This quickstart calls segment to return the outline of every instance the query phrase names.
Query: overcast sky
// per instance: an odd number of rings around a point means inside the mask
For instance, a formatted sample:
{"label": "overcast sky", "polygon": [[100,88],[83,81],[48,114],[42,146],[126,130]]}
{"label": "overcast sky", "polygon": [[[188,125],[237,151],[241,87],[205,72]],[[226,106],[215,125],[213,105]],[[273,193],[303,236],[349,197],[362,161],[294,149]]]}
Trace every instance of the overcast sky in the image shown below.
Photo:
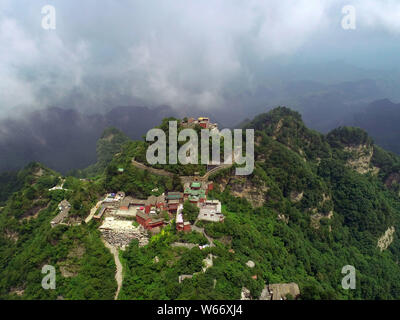
{"label": "overcast sky", "polygon": [[[352,1],[330,0],[145,0],[138,1],[123,0],[0,0],[0,117],[26,110],[55,106],[78,108],[92,112],[122,105],[169,105],[174,108],[195,107],[207,109],[228,107],[231,92],[241,95],[255,92],[260,85],[273,81],[285,80],[284,70],[299,70],[299,78],[308,73],[304,66],[340,61],[363,69],[374,70],[378,69],[395,70],[400,63],[400,0],[356,0]],[[354,4],[357,20],[356,30],[343,30],[341,25],[343,5]],[[56,30],[43,30],[41,8],[49,4],[56,8]],[[320,81],[324,81],[324,74],[310,74]]]}

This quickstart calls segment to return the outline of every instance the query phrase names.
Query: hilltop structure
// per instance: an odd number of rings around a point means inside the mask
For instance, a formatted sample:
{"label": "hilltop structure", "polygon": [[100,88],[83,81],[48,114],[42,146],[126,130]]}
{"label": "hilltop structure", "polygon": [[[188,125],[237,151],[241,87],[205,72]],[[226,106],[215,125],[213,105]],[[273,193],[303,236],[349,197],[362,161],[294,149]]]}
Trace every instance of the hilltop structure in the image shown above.
{"label": "hilltop structure", "polygon": [[218,128],[218,124],[216,123],[212,123],[208,117],[200,117],[197,119],[191,117],[186,119],[182,122],[182,126],[187,128],[191,128],[196,126],[197,125],[198,125],[204,129],[216,129]]}
{"label": "hilltop structure", "polygon": [[207,200],[206,202],[200,205],[200,211],[198,216],[198,220],[202,221],[217,222],[224,222],[225,217],[224,216],[221,212],[221,202],[218,200]]}
{"label": "hilltop structure", "polygon": [[66,200],[64,200],[59,203],[58,207],[60,211],[60,212],[51,222],[51,227],[53,228],[58,225],[63,223],[64,219],[67,218],[71,207],[70,203]]}

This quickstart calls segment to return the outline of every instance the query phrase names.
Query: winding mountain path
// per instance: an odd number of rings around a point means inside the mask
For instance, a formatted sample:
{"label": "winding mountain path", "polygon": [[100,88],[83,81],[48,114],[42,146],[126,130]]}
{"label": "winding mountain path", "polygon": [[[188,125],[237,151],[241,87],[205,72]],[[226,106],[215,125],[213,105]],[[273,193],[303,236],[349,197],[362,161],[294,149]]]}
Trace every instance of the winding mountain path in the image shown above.
{"label": "winding mountain path", "polygon": [[[132,165],[136,167],[137,168],[144,170],[149,171],[149,172],[159,176],[166,176],[173,177],[174,175],[173,173],[160,169],[156,169],[145,165],[145,164],[136,161],[136,160],[132,159]],[[223,164],[214,168],[209,171],[203,176],[197,178],[201,181],[207,181],[210,176],[221,170],[223,170],[232,167],[232,164]]]}
{"label": "winding mountain path", "polygon": [[208,240],[210,247],[214,247],[215,245],[213,241],[213,238],[207,235],[204,228],[197,227],[196,224],[198,220],[196,220],[196,221],[192,226],[192,230],[199,233],[203,234],[206,239]]}
{"label": "winding mountain path", "polygon": [[208,180],[208,179],[211,175],[216,173],[222,170],[227,169],[233,166],[231,165],[233,164],[223,164],[214,168],[209,171],[203,176],[200,179],[204,181]]}
{"label": "winding mountain path", "polygon": [[118,250],[117,248],[111,245],[106,241],[103,238],[102,240],[104,244],[111,252],[113,254],[116,266],[116,271],[115,278],[117,282],[118,287],[115,295],[114,300],[117,300],[122,286],[123,278],[123,270],[122,263],[120,262]]}
{"label": "winding mountain path", "polygon": [[167,176],[172,177],[175,175],[172,173],[161,169],[157,169],[150,167],[147,166],[142,163],[135,161],[137,160],[132,159],[132,164],[137,168],[144,170],[149,171],[149,172],[159,176]]}
{"label": "winding mountain path", "polygon": [[97,202],[96,206],[91,209],[89,216],[85,219],[85,223],[88,224],[92,219],[97,210],[100,206],[102,204],[103,200],[102,200],[98,202]]}

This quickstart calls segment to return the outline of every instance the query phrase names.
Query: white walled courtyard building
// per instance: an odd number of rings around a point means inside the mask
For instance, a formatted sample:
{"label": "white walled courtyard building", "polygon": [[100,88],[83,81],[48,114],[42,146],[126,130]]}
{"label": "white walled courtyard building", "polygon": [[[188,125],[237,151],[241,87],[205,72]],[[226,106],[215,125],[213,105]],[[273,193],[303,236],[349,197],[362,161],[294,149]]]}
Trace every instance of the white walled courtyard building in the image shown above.
{"label": "white walled courtyard building", "polygon": [[225,217],[224,216],[221,212],[221,202],[217,200],[206,200],[205,203],[200,205],[200,211],[198,216],[198,220],[202,221],[217,222],[223,222]]}

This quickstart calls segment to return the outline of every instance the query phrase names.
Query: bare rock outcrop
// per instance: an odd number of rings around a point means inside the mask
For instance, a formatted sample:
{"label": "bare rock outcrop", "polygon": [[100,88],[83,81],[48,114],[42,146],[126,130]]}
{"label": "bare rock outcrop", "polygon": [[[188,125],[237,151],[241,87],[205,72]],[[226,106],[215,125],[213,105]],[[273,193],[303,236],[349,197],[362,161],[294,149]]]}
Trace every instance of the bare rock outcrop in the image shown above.
{"label": "bare rock outcrop", "polygon": [[317,213],[313,213],[310,217],[311,222],[310,223],[311,227],[315,229],[319,229],[320,227],[320,223],[321,219],[325,218],[330,220],[333,216],[333,211],[331,211],[326,215],[327,214]]}
{"label": "bare rock outcrop", "polygon": [[10,289],[9,294],[12,295],[16,295],[20,297],[24,295],[25,289],[26,288],[20,287],[14,287]]}
{"label": "bare rock outcrop", "polygon": [[379,168],[371,166],[371,161],[374,151],[372,146],[364,145],[360,145],[356,146],[346,146],[343,150],[351,154],[351,156],[348,160],[346,165],[351,168],[357,172],[361,174],[365,174],[371,172],[376,175],[379,171]]}
{"label": "bare rock outcrop", "polygon": [[118,220],[108,217],[100,228],[100,232],[102,233],[103,239],[111,245],[115,247],[124,248],[129,245],[132,240],[137,239],[139,242],[139,246],[144,246],[148,244],[148,234],[146,230],[141,226],[137,227],[133,226],[132,221],[122,220]]}
{"label": "bare rock outcrop", "polygon": [[278,214],[277,219],[281,221],[282,221],[287,224],[289,223],[289,219],[290,219],[288,215],[282,214]]}
{"label": "bare rock outcrop", "polygon": [[5,229],[4,236],[5,234],[5,238],[14,242],[17,242],[19,237],[19,235],[16,231],[8,230],[10,229]]}
{"label": "bare rock outcrop", "polygon": [[232,195],[236,197],[246,198],[254,207],[259,207],[263,206],[266,200],[265,194],[270,189],[264,184],[266,183],[256,185],[248,179],[243,177],[228,177],[222,179],[220,184],[222,191],[228,186],[230,186]]}
{"label": "bare rock outcrop", "polygon": [[394,239],[394,237],[395,229],[394,226],[390,227],[386,230],[386,231],[378,240],[377,247],[381,250],[379,251],[384,251],[390,246]]}
{"label": "bare rock outcrop", "polygon": [[[333,210],[332,210],[327,213],[322,213],[318,211],[318,208],[312,208],[310,209],[309,209],[311,213],[310,220],[311,220],[310,224],[312,228],[317,229],[321,228],[320,227],[320,223],[321,219],[328,219],[328,220],[332,219],[333,215]],[[331,201],[332,200],[331,196],[324,193],[325,194],[322,194],[323,199],[322,200],[319,204],[319,206],[323,206],[327,201]],[[329,227],[330,229],[331,231],[331,227]]]}
{"label": "bare rock outcrop", "polygon": [[298,298],[300,294],[300,290],[298,284],[294,283],[289,283],[287,284],[270,284],[265,286],[261,294],[259,299],[262,300],[285,300],[287,299],[289,295],[294,299]]}
{"label": "bare rock outcrop", "polygon": [[241,299],[239,300],[252,300],[251,294],[249,289],[248,289],[244,287],[243,286],[241,293]]}
{"label": "bare rock outcrop", "polygon": [[274,130],[274,133],[272,137],[275,141],[276,140],[278,135],[280,132],[282,128],[283,124],[283,119],[280,119],[276,126]]}
{"label": "bare rock outcrop", "polygon": [[299,202],[303,199],[304,193],[305,192],[300,192],[292,191],[290,194],[290,200],[293,202]]}

